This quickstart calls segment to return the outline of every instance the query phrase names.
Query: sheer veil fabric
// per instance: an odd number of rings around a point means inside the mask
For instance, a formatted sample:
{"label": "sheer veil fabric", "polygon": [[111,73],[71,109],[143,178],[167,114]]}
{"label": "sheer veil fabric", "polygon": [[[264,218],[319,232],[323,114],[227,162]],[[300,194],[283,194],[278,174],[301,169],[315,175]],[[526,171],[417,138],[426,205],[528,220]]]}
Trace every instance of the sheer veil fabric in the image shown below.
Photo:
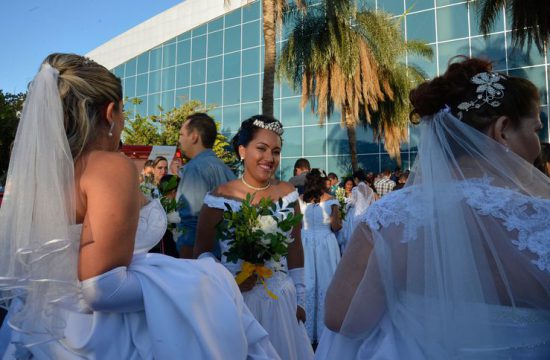
{"label": "sheer veil fabric", "polygon": [[[462,122],[445,109],[430,117],[423,118],[418,156],[406,186],[370,206],[363,220],[352,237],[350,246],[358,253],[357,249],[373,248],[362,279],[350,304],[338,336],[344,336],[354,358],[366,359],[384,355],[388,358],[459,359],[526,358],[549,358],[550,349],[550,180],[530,164],[497,142]],[[318,351],[324,352],[328,346],[322,340]]]}
{"label": "sheer veil fabric", "polygon": [[3,202],[0,212],[0,303],[6,307],[10,299],[17,296],[25,299],[25,306],[17,313],[12,315],[9,326],[23,332],[44,335],[44,340],[60,337],[65,324],[58,314],[59,306],[72,306],[66,301],[77,292],[77,272],[78,242],[69,240],[70,228],[75,222],[74,179],[74,164],[65,131],[62,105],[57,85],[58,71],[47,64],[43,64],[30,86],[12,151]]}

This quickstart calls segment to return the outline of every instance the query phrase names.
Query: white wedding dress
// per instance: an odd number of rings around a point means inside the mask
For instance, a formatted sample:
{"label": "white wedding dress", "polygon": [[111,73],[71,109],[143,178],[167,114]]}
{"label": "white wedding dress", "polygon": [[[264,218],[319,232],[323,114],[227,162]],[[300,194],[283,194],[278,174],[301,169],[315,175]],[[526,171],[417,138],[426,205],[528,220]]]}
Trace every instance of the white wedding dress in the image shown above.
{"label": "white wedding dress", "polygon": [[342,252],[343,253],[352,234],[371,204],[375,201],[375,195],[373,190],[364,182],[361,182],[351,190],[352,192],[350,197],[346,203],[347,211],[345,219],[342,225],[342,229],[339,233]]}
{"label": "white wedding dress", "polygon": [[[265,281],[268,289],[276,295],[278,299],[270,298],[261,284],[256,285],[251,291],[242,292],[246,304],[259,322],[267,331],[271,342],[281,358],[285,360],[304,360],[313,359],[313,351],[303,323],[299,322],[296,317],[297,306],[296,291],[293,281],[287,274],[288,270],[285,257],[278,264],[270,263],[266,264],[270,269],[280,269],[273,272],[273,276]],[[207,194],[203,202],[211,208],[226,210],[226,203],[236,212],[241,206],[241,202],[231,199]],[[241,270],[242,260],[236,263],[228,262],[224,254],[229,248],[228,240],[220,241],[220,245],[222,257],[221,262],[234,276]],[[295,191],[282,198],[282,206],[277,205],[278,211],[284,216],[285,212],[279,210],[289,210],[291,204],[298,200],[298,193]]]}
{"label": "white wedding dress", "polygon": [[[280,359],[269,341],[268,335],[247,308],[231,274],[222,266],[211,259],[195,260],[182,260],[158,254],[147,253],[162,237],[166,229],[166,216],[159,200],[153,200],[141,209],[133,259],[129,269],[136,273],[142,287],[145,310],[137,312],[92,312],[83,300],[78,301],[79,308],[62,310],[63,320],[66,324],[63,339],[43,342],[39,338],[9,329],[6,320],[2,331],[4,338],[11,332],[11,339],[2,359],[58,359],[271,359]],[[22,305],[21,299],[15,298],[7,316]],[[73,227],[75,238],[80,238],[81,224]]]}
{"label": "white wedding dress", "polygon": [[303,217],[302,240],[304,251],[306,295],[306,329],[312,341],[319,341],[324,330],[324,308],[325,294],[340,260],[340,251],[336,237],[330,226],[330,219],[333,204],[339,206],[339,202],[334,199],[317,203],[308,203],[300,202]]}

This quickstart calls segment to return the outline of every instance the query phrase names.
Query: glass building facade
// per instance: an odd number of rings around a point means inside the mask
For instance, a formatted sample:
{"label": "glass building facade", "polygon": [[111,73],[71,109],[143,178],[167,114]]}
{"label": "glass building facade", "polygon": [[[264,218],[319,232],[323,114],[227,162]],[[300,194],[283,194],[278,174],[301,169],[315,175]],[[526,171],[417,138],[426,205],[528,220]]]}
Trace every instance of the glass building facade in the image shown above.
{"label": "glass building facade", "polygon": [[[257,0],[173,38],[127,61],[111,70],[123,80],[124,97],[141,99],[140,105],[126,104],[127,109],[145,116],[160,113],[159,106],[166,111],[194,98],[215,107],[210,113],[222,126],[223,133],[230,137],[236,132],[242,120],[261,111],[261,99],[264,49],[263,44],[261,1]],[[540,54],[534,46],[531,50],[514,48],[511,39],[510,21],[503,12],[496,20],[489,36],[484,38],[479,32],[479,18],[475,3],[453,0],[369,0],[364,2],[365,6],[394,14],[401,23],[405,38],[425,41],[433,48],[434,56],[432,62],[410,56],[404,61],[420,66],[430,78],[445,72],[449,59],[456,55],[482,56],[492,60],[496,70],[527,78],[536,84],[540,92],[541,118],[545,127],[541,133],[541,139],[548,142],[548,90],[549,54]],[[300,109],[300,95],[284,83],[275,86],[275,115],[285,126],[284,143],[279,175],[283,179],[289,179],[295,161],[301,157],[307,158],[312,165],[343,176],[351,170],[346,130],[340,126],[340,114],[336,112],[322,127],[309,107]],[[384,150],[383,145],[374,141],[370,128],[357,127],[357,149],[360,166],[370,171],[378,172],[387,167],[393,168],[395,164]],[[418,138],[417,130],[411,126],[409,142],[402,145],[402,168],[408,168],[414,159]],[[283,29],[282,38],[278,40],[278,51],[285,41]]]}

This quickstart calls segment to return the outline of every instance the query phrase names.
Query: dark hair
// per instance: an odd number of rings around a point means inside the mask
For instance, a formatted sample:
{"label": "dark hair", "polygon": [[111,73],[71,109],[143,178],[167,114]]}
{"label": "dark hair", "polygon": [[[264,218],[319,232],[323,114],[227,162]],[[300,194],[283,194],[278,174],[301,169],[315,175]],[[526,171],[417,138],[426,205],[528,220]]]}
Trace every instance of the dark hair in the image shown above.
{"label": "dark hair", "polygon": [[[236,135],[232,138],[231,143],[237,157],[240,161],[240,155],[238,150],[241,145],[246,147],[254,138],[256,133],[262,128],[253,124],[255,120],[261,120],[265,125],[277,122],[277,123],[281,124],[278,120],[272,117],[264,115],[255,115],[242,122],[240,127]],[[282,137],[281,140],[282,143]]]}
{"label": "dark hair", "polygon": [[166,158],[162,156],[159,156],[157,157],[153,160],[152,165],[154,167],[156,167],[160,161],[166,161],[166,162],[168,166],[168,162]]}
{"label": "dark hair", "polygon": [[361,169],[360,169],[356,171],[352,174],[353,179],[357,178],[360,182],[364,182],[367,180],[366,173]]}
{"label": "dark hair", "polygon": [[345,184],[349,181],[351,181],[354,185],[355,187],[354,179],[351,177],[346,177],[342,183],[340,184],[342,184],[342,188],[345,188]]}
{"label": "dark hair", "polygon": [[542,172],[548,176],[550,176],[550,174],[547,170],[547,163],[550,162],[550,144],[548,143],[543,143],[545,142],[541,143],[541,151],[539,155],[535,161],[534,166]]}
{"label": "dark hair", "polygon": [[338,180],[338,176],[335,173],[331,172],[326,176],[330,179],[334,179]]}
{"label": "dark hair", "polygon": [[[410,93],[410,100],[413,107],[411,114],[411,121],[418,122],[417,116],[422,117],[432,115],[443,109],[446,105],[450,107],[452,113],[457,117],[461,111],[456,107],[461,103],[471,101],[477,98],[476,90],[478,85],[472,83],[471,79],[477,74],[484,72],[492,72],[492,63],[486,60],[461,56],[456,56],[450,60],[447,71],[442,75],[420,85]],[[504,78],[501,83],[504,87],[503,96],[500,100],[500,105],[496,107],[484,103],[478,108],[473,107],[466,111],[462,111],[462,121],[476,129],[482,131],[486,130],[494,120],[501,116],[508,116],[514,126],[518,126],[522,117],[531,114],[534,105],[539,104],[539,96],[537,88],[529,81],[525,79],[502,74]]]}
{"label": "dark hair", "polygon": [[153,160],[152,160],[148,159],[150,160],[146,160],[143,167],[145,168],[148,167],[153,167]]}
{"label": "dark hair", "polygon": [[212,117],[205,113],[195,113],[188,116],[185,121],[188,131],[197,131],[200,137],[202,144],[205,148],[212,148],[216,139],[217,135],[217,131],[216,124]]}
{"label": "dark hair", "polygon": [[312,202],[319,203],[321,197],[325,191],[326,187],[325,185],[326,177],[324,177],[319,169],[314,169],[307,173],[306,177],[306,181],[304,187],[303,200],[307,203]]}
{"label": "dark hair", "polygon": [[294,169],[306,169],[311,170],[311,166],[308,160],[304,158],[297,159],[294,165]]}

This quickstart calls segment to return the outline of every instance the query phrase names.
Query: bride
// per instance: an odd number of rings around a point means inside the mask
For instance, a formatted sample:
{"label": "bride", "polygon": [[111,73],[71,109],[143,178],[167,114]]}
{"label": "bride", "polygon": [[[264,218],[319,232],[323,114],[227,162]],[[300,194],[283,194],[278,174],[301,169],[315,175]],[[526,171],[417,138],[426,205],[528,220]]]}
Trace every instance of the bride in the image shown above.
{"label": "bride", "polygon": [[[257,203],[263,198],[269,198],[277,202],[277,213],[283,216],[288,210],[299,212],[298,194],[293,185],[272,178],[280,163],[282,126],[278,120],[266,116],[256,115],[244,121],[232,141],[235,152],[244,165],[244,172],[241,178],[222,185],[206,196],[198,223],[197,240],[194,251],[195,255],[203,257],[210,254],[216,241],[216,225],[223,219],[223,211],[228,205],[234,210],[240,209],[242,200],[249,194],[254,194],[253,203]],[[296,225],[288,235],[294,239],[288,246],[288,256],[277,263],[270,264],[271,269],[279,268],[266,282],[268,289],[278,296],[278,300],[270,298],[255,276],[251,276],[240,285],[247,306],[269,334],[270,339],[281,358],[287,360],[305,360],[313,358],[313,351],[304,326],[305,314],[304,254],[300,236],[300,226]],[[241,268],[241,262],[231,263],[222,255],[222,262],[235,276]],[[221,254],[228,250],[230,239],[220,239]]]}
{"label": "bride", "polygon": [[530,81],[493,72],[490,63],[483,60],[465,58],[450,65],[445,74],[418,87],[410,96],[414,114],[420,115],[421,138],[417,159],[408,182],[403,189],[386,196],[371,206],[353,235],[326,295],[326,325],[333,332],[324,332],[316,354],[317,359],[501,359],[508,358],[537,359],[550,358],[550,180],[531,165],[540,151],[538,133],[541,129],[538,91]]}
{"label": "bride", "polygon": [[175,358],[208,359],[279,359],[265,331],[252,316],[230,274],[211,260],[185,261],[146,252],[159,241],[166,229],[166,218],[158,199],[147,203],[139,191],[137,170],[131,161],[116,151],[124,125],[121,82],[103,66],[83,57],[70,54],[52,54],[46,58],[30,87],[17,133],[11,158],[5,196],[0,212],[0,300],[11,305],[0,335],[0,355],[5,359],[168,359]]}

